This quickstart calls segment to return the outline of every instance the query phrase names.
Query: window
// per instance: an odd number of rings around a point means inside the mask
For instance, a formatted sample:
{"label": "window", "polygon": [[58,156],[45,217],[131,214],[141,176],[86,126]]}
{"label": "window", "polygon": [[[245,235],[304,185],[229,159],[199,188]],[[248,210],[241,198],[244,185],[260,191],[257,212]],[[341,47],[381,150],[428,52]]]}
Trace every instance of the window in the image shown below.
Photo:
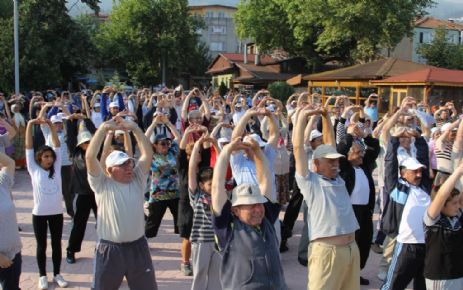
{"label": "window", "polygon": [[213,11],[207,11],[205,14],[205,18],[212,18],[214,16]]}
{"label": "window", "polygon": [[212,31],[213,33],[222,34],[226,34],[226,26],[223,26],[216,25],[212,26]]}
{"label": "window", "polygon": [[210,45],[210,50],[213,51],[223,51],[223,43],[221,42],[211,42]]}
{"label": "window", "polygon": [[424,33],[422,32],[420,32],[419,37],[419,43],[423,43],[424,37]]}
{"label": "window", "polygon": [[221,18],[225,18],[225,13],[223,11],[219,11],[221,12],[218,12],[218,17]]}

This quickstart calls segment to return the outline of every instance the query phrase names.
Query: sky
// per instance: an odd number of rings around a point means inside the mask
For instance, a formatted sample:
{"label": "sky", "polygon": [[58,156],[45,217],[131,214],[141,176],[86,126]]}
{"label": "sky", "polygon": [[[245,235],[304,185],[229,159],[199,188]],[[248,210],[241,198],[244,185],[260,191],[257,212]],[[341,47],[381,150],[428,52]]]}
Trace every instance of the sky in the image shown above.
{"label": "sky", "polygon": [[[429,10],[430,15],[439,18],[445,19],[450,17],[463,18],[463,0],[434,0],[438,4]],[[88,8],[78,0],[68,0],[68,8],[72,7],[69,13],[73,16],[89,12]],[[209,4],[236,5],[240,0],[189,0],[190,5]],[[114,0],[101,0],[101,12],[107,14],[110,12]]]}

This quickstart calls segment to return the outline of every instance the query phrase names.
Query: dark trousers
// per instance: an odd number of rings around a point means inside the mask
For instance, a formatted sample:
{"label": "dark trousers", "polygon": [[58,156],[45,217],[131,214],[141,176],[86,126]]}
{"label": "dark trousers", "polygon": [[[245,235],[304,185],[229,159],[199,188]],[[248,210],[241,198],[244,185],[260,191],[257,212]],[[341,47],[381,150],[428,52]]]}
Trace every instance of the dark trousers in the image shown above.
{"label": "dark trousers", "polygon": [[10,267],[6,268],[0,268],[0,286],[1,284],[3,290],[19,290],[19,284],[21,272],[22,261],[22,257],[20,252],[18,253],[17,253],[12,261],[13,263]]}
{"label": "dark trousers", "polygon": [[286,240],[292,236],[292,230],[299,214],[299,213],[303,199],[303,195],[301,193],[295,180],[293,186],[293,193],[289,202],[286,209],[282,225],[282,231],[281,236],[282,240]]}
{"label": "dark trousers", "polygon": [[51,237],[52,255],[53,267],[54,275],[60,274],[60,268],[62,256],[62,251],[61,244],[63,224],[63,217],[62,213],[57,215],[38,216],[34,215],[32,217],[32,222],[37,245],[36,252],[36,257],[40,276],[46,276],[46,259],[47,237],[47,225],[49,229]]}
{"label": "dark trousers", "polygon": [[394,251],[393,257],[389,267],[386,279],[380,290],[404,290],[413,278],[413,290],[426,290],[425,281],[423,274],[424,268],[425,244],[404,244],[397,242]]}
{"label": "dark trousers", "polygon": [[62,192],[66,208],[66,211],[69,216],[73,217],[74,215],[74,210],[73,206],[74,194],[72,191],[72,166],[70,165],[68,166],[62,166],[61,168],[62,188]]}
{"label": "dark trousers", "polygon": [[368,205],[353,205],[353,210],[359,224],[360,228],[355,233],[355,237],[357,245],[359,249],[360,257],[360,267],[362,270],[365,266],[370,252],[371,243],[373,236],[373,230],[372,213]]}
{"label": "dark trousers", "polygon": [[125,275],[128,285],[131,290],[156,290],[157,288],[154,269],[148,244],[146,238],[143,237],[132,242],[122,243],[115,243],[110,241],[100,240],[96,246],[94,284],[93,290],[115,290],[119,289]]}
{"label": "dark trousers", "polygon": [[145,227],[145,234],[147,238],[156,237],[163,217],[168,207],[174,219],[174,232],[178,235],[177,219],[178,213],[178,208],[179,198],[174,199],[159,201],[157,201],[149,204],[148,210],[149,212],[146,222]]}
{"label": "dark trousers", "polygon": [[97,207],[94,195],[84,195],[78,194],[76,200],[76,207],[75,214],[73,219],[73,223],[69,239],[67,251],[72,252],[81,252],[81,245],[84,238],[87,222],[90,215],[90,211],[92,210],[96,219],[97,215]]}

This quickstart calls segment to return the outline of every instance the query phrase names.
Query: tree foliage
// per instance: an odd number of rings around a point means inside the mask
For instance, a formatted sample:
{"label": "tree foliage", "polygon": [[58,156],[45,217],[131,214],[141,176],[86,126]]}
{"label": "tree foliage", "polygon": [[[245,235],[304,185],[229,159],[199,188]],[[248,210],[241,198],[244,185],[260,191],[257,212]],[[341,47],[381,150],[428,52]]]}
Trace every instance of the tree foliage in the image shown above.
{"label": "tree foliage", "polygon": [[269,92],[272,97],[281,101],[285,103],[289,96],[291,96],[294,92],[294,88],[286,83],[287,82],[277,81],[279,82],[274,82],[269,85],[268,88]]}
{"label": "tree foliage", "polygon": [[[20,5],[19,10],[20,14],[19,25],[20,80],[22,89],[44,89],[54,86],[65,86],[77,72],[85,72],[91,57],[91,44],[85,31],[71,19],[67,12],[64,0],[23,0]],[[13,21],[11,17],[0,20],[1,29],[0,34],[0,90],[11,91],[13,87],[14,66],[13,37]]]}
{"label": "tree foliage", "polygon": [[201,74],[206,70],[203,66],[207,63],[206,48],[198,43],[199,36],[195,32],[202,24],[201,20],[188,14],[188,0],[166,0],[162,1],[152,0],[121,0],[118,5],[114,6],[108,22],[106,22],[97,36],[99,48],[102,52],[106,60],[118,69],[121,73],[126,72],[135,83],[147,85],[161,82],[161,60],[165,58],[167,66],[167,74],[172,80],[186,73],[194,72],[199,69]]}
{"label": "tree foliage", "polygon": [[450,42],[447,38],[447,33],[444,28],[440,28],[435,31],[435,34],[433,40],[430,44],[423,44],[419,47],[417,51],[420,55],[426,59],[429,65],[451,69],[458,69],[463,70],[463,46],[456,44]]}
{"label": "tree foliage", "polygon": [[368,1],[342,0],[241,0],[235,18],[237,25],[237,30],[241,38],[251,38],[264,50],[282,48],[293,55],[305,56],[312,66],[332,60],[336,60],[348,63],[356,60],[367,61],[376,57],[380,48],[392,48],[401,40],[404,35],[410,34],[413,28],[414,19],[418,16],[423,15],[426,8],[433,4],[432,0],[394,0],[390,1],[372,0]]}

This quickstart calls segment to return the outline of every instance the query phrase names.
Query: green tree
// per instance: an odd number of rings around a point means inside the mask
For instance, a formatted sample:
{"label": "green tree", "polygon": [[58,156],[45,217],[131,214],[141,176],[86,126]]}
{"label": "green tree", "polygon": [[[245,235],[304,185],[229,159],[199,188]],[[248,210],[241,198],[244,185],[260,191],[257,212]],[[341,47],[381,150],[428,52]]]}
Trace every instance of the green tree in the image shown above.
{"label": "green tree", "polygon": [[[66,0],[23,0],[20,5],[19,34],[20,52],[20,78],[22,90],[33,89],[41,90],[54,86],[65,86],[77,72],[85,72],[92,56],[91,43],[85,31],[71,19],[67,13]],[[13,87],[14,66],[13,61],[14,56],[13,47],[13,21],[12,17],[1,20],[0,39],[0,90],[11,91]]]}
{"label": "green tree", "polygon": [[269,91],[271,96],[272,97],[281,101],[285,103],[289,96],[291,96],[294,92],[294,88],[286,83],[287,82],[277,81],[279,82],[274,82],[269,85],[268,88]]}
{"label": "green tree", "polygon": [[13,16],[13,1],[11,0],[0,0],[0,19],[3,18],[8,18]]}
{"label": "green tree", "polygon": [[436,29],[433,40],[430,44],[423,44],[419,47],[417,51],[420,55],[426,59],[428,64],[434,66],[452,69],[463,69],[463,46],[456,44],[450,42],[447,37],[447,31],[443,27]]}
{"label": "green tree", "polygon": [[426,8],[433,4],[432,0],[383,1],[375,0],[370,1],[342,0],[241,0],[235,18],[237,25],[237,30],[241,38],[251,38],[261,47],[265,50],[277,48],[282,48],[292,55],[298,55],[306,57],[313,69],[319,64],[334,60],[349,63],[355,61],[367,61],[376,57],[380,48],[392,48],[406,35],[412,32],[414,20],[418,16],[423,15]]}
{"label": "green tree", "polygon": [[171,82],[181,76],[199,71],[202,75],[208,66],[201,68],[206,63],[204,45],[199,44],[199,36],[194,32],[203,25],[201,20],[188,14],[188,0],[121,0],[118,5],[114,6],[107,22],[103,26],[97,37],[98,41],[98,47],[108,64],[116,68],[121,74],[126,73],[135,84],[148,85],[159,83],[161,78],[161,62],[164,58],[167,68],[167,74]]}

